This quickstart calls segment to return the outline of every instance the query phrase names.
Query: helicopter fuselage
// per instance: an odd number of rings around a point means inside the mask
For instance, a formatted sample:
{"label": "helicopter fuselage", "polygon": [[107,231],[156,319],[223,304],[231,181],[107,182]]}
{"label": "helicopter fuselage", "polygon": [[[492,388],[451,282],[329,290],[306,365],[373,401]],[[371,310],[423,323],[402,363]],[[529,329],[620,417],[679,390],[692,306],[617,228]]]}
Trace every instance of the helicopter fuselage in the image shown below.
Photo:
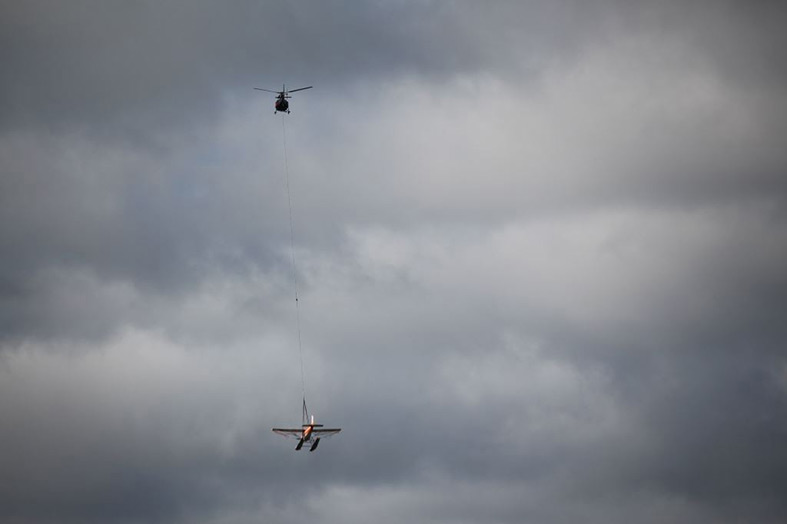
{"label": "helicopter fuselage", "polygon": [[276,112],[285,112],[289,113],[289,104],[284,96],[280,96],[276,98],[275,107]]}

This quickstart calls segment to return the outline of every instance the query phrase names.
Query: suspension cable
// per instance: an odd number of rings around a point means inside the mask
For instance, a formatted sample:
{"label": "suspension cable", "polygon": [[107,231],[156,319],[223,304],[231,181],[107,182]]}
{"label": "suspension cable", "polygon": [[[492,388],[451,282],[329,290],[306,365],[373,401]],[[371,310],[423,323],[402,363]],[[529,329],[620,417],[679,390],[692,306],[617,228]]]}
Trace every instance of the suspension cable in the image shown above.
{"label": "suspension cable", "polygon": [[290,241],[291,261],[295,295],[296,323],[297,327],[299,355],[302,387],[303,405],[305,411],[305,384],[304,361],[303,356],[299,306],[298,281],[294,242],[294,234],[292,204],[289,175],[286,134],[285,115],[282,111],[282,125],[284,153],[284,163],[289,215]]}

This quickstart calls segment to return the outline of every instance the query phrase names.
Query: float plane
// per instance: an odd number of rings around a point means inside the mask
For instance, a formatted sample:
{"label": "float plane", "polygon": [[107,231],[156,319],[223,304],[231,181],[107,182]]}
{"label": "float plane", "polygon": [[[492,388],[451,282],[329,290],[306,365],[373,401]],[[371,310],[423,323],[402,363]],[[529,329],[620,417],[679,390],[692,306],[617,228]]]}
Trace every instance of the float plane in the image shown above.
{"label": "float plane", "polygon": [[314,415],[309,416],[304,398],[303,407],[303,423],[301,428],[271,428],[274,433],[287,437],[298,439],[298,443],[294,450],[301,450],[305,443],[310,445],[309,450],[311,452],[316,450],[322,438],[325,438],[336,434],[340,432],[341,428],[326,428],[321,424],[315,424]]}

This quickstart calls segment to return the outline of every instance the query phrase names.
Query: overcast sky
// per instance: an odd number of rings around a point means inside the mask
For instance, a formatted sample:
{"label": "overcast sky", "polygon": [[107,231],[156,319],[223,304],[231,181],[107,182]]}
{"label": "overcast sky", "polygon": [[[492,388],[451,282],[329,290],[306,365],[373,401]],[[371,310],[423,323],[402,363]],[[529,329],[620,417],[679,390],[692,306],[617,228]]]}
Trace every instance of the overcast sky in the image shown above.
{"label": "overcast sky", "polygon": [[[43,523],[368,523],[783,523],[787,519],[787,12],[780,2],[464,1],[22,1],[0,0],[0,520],[12,524]],[[301,382],[285,174],[285,128],[307,401],[318,421],[344,430],[313,453],[299,452],[270,427],[300,424]],[[291,98],[291,115],[273,114],[273,96],[251,88],[276,89],[315,85]]]}

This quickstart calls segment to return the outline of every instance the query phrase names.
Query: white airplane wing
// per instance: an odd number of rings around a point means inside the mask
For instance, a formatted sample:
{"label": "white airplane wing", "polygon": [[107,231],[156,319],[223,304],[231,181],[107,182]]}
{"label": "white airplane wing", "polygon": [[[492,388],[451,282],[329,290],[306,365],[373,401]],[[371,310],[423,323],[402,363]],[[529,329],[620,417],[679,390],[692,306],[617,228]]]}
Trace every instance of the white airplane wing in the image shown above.
{"label": "white airplane wing", "polygon": [[342,430],[339,428],[315,428],[312,433],[313,433],[315,437],[325,438],[337,434]]}
{"label": "white airplane wing", "polygon": [[272,431],[277,434],[287,437],[291,437],[300,440],[303,434],[303,430],[300,428],[273,428]]}

